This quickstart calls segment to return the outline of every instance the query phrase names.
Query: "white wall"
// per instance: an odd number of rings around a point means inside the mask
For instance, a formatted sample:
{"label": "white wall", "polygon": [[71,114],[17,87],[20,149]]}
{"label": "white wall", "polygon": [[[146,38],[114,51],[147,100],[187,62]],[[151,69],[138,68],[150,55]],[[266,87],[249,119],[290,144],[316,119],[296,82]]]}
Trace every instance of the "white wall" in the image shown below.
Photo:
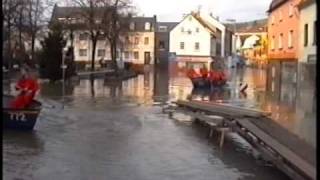
{"label": "white wall", "polygon": [[[144,64],[144,52],[150,52],[150,64],[154,64],[154,45],[154,39],[155,33],[153,32],[142,32],[144,33],[139,33],[129,34],[130,41],[133,42],[135,37],[139,37],[139,43],[138,45],[134,45],[124,44],[123,49],[122,55],[121,55],[124,61],[127,61],[132,62],[138,64]],[[77,31],[75,32],[74,33],[74,45],[75,61],[90,61],[91,59],[92,43],[89,37],[85,40],[79,40],[79,35],[85,31]],[[107,60],[111,60],[110,45],[109,47],[108,41],[102,40],[98,40],[96,48],[95,59],[97,63],[102,57],[98,55],[98,50],[101,49],[105,49],[105,54],[104,59]],[[87,49],[87,56],[80,56],[79,54],[79,50],[81,49]],[[139,57],[138,59],[134,59],[133,51],[138,51],[139,53]],[[145,36],[149,38],[149,42],[148,45],[144,45],[144,40]],[[125,51],[129,51],[129,58],[127,59],[125,58],[124,53]],[[117,48],[120,54],[121,49],[119,44]],[[67,42],[67,45],[70,45],[70,42]]]}
{"label": "white wall", "polygon": [[[211,36],[208,30],[201,25],[192,15],[188,15],[185,19],[176,26],[170,33],[170,41],[169,45],[170,49],[168,50],[171,52],[175,52],[177,56],[178,55],[200,56],[210,56],[211,52],[210,47],[211,49],[211,44],[210,42]],[[199,42],[200,47],[199,50],[195,50],[195,42]],[[180,49],[180,42],[184,42],[184,49]],[[182,27],[184,28],[184,32],[180,32]],[[199,28],[199,32],[196,32],[196,28]],[[191,34],[188,34],[188,30],[191,30]]]}
{"label": "white wall", "polygon": [[[299,29],[300,33],[299,42],[299,62],[307,62],[308,55],[316,55],[316,44],[312,44],[314,43],[314,23],[316,20],[316,4],[315,2],[310,5],[300,10],[300,20]],[[308,24],[308,44],[305,48],[304,43],[304,25],[307,24]]]}

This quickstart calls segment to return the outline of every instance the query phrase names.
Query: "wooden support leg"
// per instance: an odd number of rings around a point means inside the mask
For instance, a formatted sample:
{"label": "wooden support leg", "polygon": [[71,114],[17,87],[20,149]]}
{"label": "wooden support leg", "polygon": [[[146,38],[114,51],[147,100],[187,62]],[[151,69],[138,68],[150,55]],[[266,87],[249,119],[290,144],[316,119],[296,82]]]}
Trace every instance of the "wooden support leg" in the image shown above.
{"label": "wooden support leg", "polygon": [[209,134],[209,138],[211,138],[213,134],[213,127],[211,127],[210,130]]}
{"label": "wooden support leg", "polygon": [[220,148],[222,148],[224,141],[225,131],[223,130],[221,131],[220,144]]}

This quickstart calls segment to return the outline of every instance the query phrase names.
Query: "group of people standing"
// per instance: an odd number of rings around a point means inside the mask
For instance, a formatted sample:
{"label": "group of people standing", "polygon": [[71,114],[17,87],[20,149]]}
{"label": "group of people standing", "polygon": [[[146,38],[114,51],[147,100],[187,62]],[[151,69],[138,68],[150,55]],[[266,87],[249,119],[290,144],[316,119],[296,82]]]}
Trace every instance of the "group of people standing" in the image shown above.
{"label": "group of people standing", "polygon": [[204,65],[198,72],[192,67],[188,70],[187,75],[190,79],[201,78],[203,78],[205,80],[210,80],[208,81],[213,82],[226,81],[227,79],[226,75],[223,70],[212,70],[214,69],[208,70]]}

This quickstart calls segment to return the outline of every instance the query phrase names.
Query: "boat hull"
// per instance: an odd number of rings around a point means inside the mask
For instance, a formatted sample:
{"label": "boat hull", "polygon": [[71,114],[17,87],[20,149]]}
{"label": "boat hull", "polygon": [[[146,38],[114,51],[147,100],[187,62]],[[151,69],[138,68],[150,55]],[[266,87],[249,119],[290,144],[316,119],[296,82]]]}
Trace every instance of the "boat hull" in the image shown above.
{"label": "boat hull", "polygon": [[202,88],[206,88],[210,89],[212,87],[221,87],[225,85],[226,85],[226,81],[210,81],[206,79],[202,78],[194,78],[192,79],[191,80],[192,84],[195,89]]}
{"label": "boat hull", "polygon": [[41,110],[41,103],[37,101],[34,100],[30,106],[31,107],[29,107],[25,109],[17,109],[9,108],[8,105],[10,101],[14,99],[14,96],[7,95],[3,95],[3,128],[7,129],[28,130],[33,130]]}

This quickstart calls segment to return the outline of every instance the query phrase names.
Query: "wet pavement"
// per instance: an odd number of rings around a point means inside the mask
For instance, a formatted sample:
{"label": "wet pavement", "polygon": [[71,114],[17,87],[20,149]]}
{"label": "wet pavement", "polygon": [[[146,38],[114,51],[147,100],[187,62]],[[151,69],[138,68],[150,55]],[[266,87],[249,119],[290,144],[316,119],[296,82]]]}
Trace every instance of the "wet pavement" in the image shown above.
{"label": "wet pavement", "polygon": [[[242,71],[231,71],[237,75],[231,80],[230,87],[218,92],[204,93],[192,92],[191,82],[186,77],[174,77],[162,70],[156,70],[123,82],[108,82],[98,78],[93,82],[86,80],[66,85],[65,97],[62,97],[62,84],[56,84],[42,83],[39,99],[45,104],[33,133],[5,131],[3,135],[3,179],[129,179],[136,180],[195,179],[200,180],[225,179],[232,180],[251,179],[268,180],[272,179],[286,180],[288,176],[258,158],[260,154],[236,134],[230,133],[223,148],[219,149],[217,139],[207,140],[207,130],[198,126],[185,122],[169,119],[162,111],[161,105],[178,98],[183,99],[189,97],[197,99],[216,101],[224,101],[238,105],[266,109],[273,106],[274,101],[269,100],[265,88],[265,70],[246,69]],[[275,120],[287,128],[298,134],[311,143],[316,142],[313,138],[315,131],[314,121],[311,113],[308,120],[292,120],[293,115],[289,115],[287,120]],[[248,83],[249,87],[245,96],[237,91],[237,83],[243,80]],[[281,105],[278,112],[283,114],[291,111],[285,105]],[[308,114],[300,108],[295,114]]]}

